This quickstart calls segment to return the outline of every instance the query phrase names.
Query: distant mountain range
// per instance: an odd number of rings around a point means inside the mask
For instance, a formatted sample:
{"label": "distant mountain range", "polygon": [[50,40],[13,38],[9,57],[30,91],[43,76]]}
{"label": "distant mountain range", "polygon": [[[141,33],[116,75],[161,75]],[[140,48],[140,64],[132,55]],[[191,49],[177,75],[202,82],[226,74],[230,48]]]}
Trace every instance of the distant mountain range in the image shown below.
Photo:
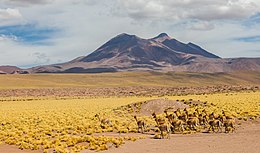
{"label": "distant mountain range", "polygon": [[21,70],[21,69],[15,66],[0,66],[0,74],[12,74],[16,72]]}
{"label": "distant mountain range", "polygon": [[[71,61],[65,63],[34,67],[26,70],[16,69],[11,73],[95,73],[106,72],[129,71],[150,71],[167,72],[171,71],[194,72],[207,72],[211,73],[220,72],[245,71],[260,71],[260,58],[234,58],[224,59],[205,50],[196,44],[190,43],[186,44],[168,36],[165,32],[151,39],[144,39],[137,36],[123,33],[113,38],[100,47],[89,55],[79,57]],[[6,71],[0,67],[0,73],[10,73],[11,70]]]}

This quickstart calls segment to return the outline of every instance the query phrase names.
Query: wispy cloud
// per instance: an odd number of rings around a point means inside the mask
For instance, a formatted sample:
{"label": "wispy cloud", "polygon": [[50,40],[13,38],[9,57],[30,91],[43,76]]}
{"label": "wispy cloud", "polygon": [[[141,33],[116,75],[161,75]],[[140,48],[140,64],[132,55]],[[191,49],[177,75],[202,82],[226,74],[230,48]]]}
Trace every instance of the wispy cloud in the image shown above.
{"label": "wispy cloud", "polygon": [[50,61],[50,59],[45,53],[35,52],[31,55],[35,60],[34,64],[40,64],[38,63],[43,64],[51,62]]}
{"label": "wispy cloud", "polygon": [[244,20],[243,19],[242,25],[246,27],[247,28],[252,28],[259,25],[260,23],[260,12],[258,12],[253,15],[249,17]]}
{"label": "wispy cloud", "polygon": [[260,42],[260,35],[256,36],[252,36],[246,37],[235,38],[234,40],[236,41],[247,42]]}
{"label": "wispy cloud", "polygon": [[195,22],[189,25],[189,28],[192,30],[207,31],[211,30],[215,28],[214,24],[210,23],[211,22],[202,21],[199,21]]}

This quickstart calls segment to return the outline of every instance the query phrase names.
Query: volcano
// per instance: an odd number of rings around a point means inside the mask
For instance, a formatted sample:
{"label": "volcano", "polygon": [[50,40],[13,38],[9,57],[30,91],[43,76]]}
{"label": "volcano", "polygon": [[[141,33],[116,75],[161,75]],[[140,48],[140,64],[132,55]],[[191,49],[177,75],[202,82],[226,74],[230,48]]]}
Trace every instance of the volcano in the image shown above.
{"label": "volcano", "polygon": [[132,71],[151,71],[168,72],[172,71],[197,72],[208,72],[212,73],[217,72],[225,72],[247,70],[260,71],[260,58],[236,58],[224,59],[207,51],[198,45],[190,42],[186,44],[175,39],[164,33],[162,33],[153,38],[146,39],[133,35],[123,33],[111,39],[100,47],[88,55],[79,57],[71,61],[65,63],[34,67],[26,70],[31,73],[92,73],[109,72]]}

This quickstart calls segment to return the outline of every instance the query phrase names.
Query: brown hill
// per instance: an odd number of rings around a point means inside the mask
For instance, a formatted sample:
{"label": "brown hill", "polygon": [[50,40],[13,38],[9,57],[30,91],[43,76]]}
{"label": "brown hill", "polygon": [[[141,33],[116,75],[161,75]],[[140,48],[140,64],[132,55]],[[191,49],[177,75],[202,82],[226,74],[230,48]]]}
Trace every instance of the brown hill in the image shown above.
{"label": "brown hill", "polygon": [[20,71],[21,69],[15,66],[0,66],[0,74],[11,74],[17,71]]}

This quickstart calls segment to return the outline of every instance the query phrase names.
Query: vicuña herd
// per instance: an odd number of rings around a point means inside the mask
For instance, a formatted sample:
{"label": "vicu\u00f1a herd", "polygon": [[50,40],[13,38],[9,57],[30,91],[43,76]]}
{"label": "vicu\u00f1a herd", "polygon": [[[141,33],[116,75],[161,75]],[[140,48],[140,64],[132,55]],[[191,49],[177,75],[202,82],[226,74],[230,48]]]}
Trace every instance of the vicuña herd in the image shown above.
{"label": "vicu\u00f1a herd", "polygon": [[[152,113],[152,117],[156,124],[154,130],[160,132],[159,138],[170,138],[170,133],[183,133],[183,134],[191,132],[222,132],[224,127],[225,133],[234,132],[235,128],[235,117],[227,115],[225,111],[219,114],[212,112],[208,112],[204,109],[198,109],[193,110],[185,108],[183,109],[179,109],[171,112],[166,109],[163,114]],[[143,120],[135,115],[133,117],[136,123],[137,127],[137,132],[144,134],[147,130],[148,124]],[[97,113],[94,117],[98,118],[101,128],[105,128],[106,126],[113,127],[112,122],[107,118],[101,120]]]}
{"label": "vicu\u00f1a herd", "polygon": [[152,115],[155,119],[157,123],[159,129],[161,133],[161,138],[165,138],[163,136],[163,132],[167,131],[166,132],[168,136],[169,132],[166,128],[161,130],[160,125],[170,125],[170,129],[172,133],[183,133],[186,131],[202,131],[200,130],[205,129],[207,130],[203,132],[211,132],[209,131],[218,132],[222,132],[222,128],[224,128],[226,133],[233,132],[234,132],[235,128],[235,121],[234,117],[230,116],[227,115],[223,110],[221,114],[216,114],[213,112],[209,114],[208,114],[206,110],[204,108],[201,112],[199,109],[195,109],[195,111],[188,111],[186,108],[182,110],[181,109],[177,109],[176,111],[170,113],[166,110],[164,111],[165,115],[164,116],[169,120],[164,120],[160,119],[162,121],[159,125],[158,120],[159,120],[154,112]]}

